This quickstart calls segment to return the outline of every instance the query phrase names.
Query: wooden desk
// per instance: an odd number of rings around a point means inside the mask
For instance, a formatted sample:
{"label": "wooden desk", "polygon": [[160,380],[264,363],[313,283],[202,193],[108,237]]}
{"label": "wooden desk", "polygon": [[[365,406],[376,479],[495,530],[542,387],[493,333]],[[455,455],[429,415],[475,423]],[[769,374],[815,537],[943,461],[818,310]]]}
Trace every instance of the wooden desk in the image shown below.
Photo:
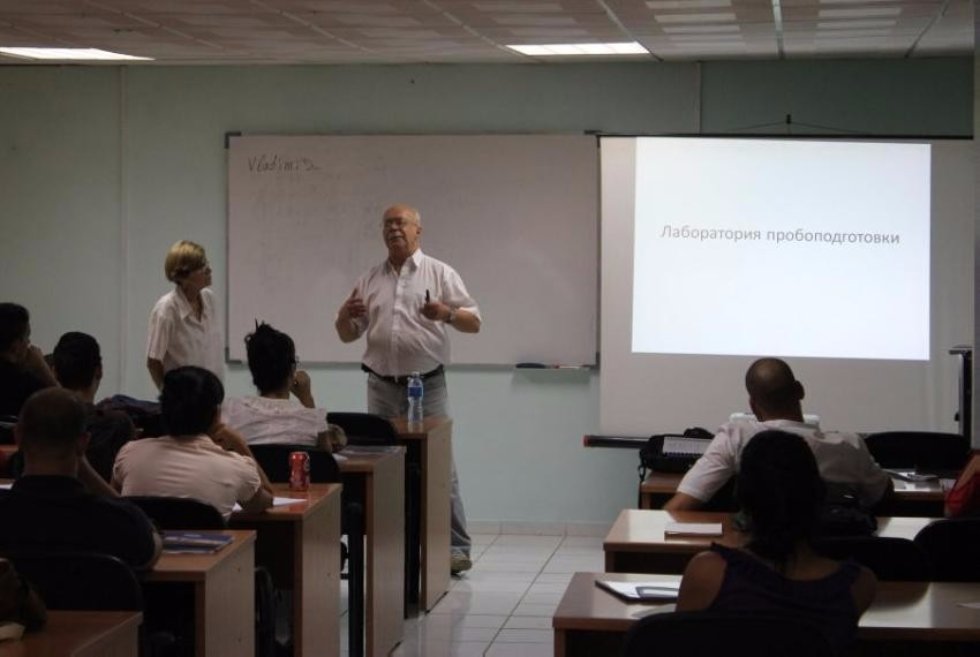
{"label": "wooden desk", "polygon": [[418,519],[406,526],[407,599],[411,603],[418,603],[424,611],[431,610],[448,589],[450,580],[450,535],[451,447],[452,419],[434,417],[424,419],[422,431],[409,431],[404,417],[391,420],[399,434],[399,442],[407,447],[406,468],[418,468],[420,475],[419,483],[408,487],[407,508],[418,509]]}
{"label": "wooden desk", "polygon": [[0,642],[0,657],[138,657],[138,630],[142,620],[142,613],[130,611],[49,611],[47,623],[42,631],[25,634],[21,640]]}
{"label": "wooden desk", "polygon": [[[716,512],[670,512],[658,510],[639,510],[627,509],[622,511],[604,540],[605,568],[607,572],[666,573],[682,573],[687,563],[695,554],[708,548],[712,542],[735,547],[741,545],[745,539],[744,535],[736,531],[732,525],[732,514]],[[926,525],[935,520],[928,518],[908,518],[891,517],[878,519],[879,525],[877,535],[911,539]],[[723,526],[723,535],[719,537],[666,537],[664,531],[666,524],[671,521],[686,522],[720,522]]]}
{"label": "wooden desk", "polygon": [[[366,631],[366,654],[372,657],[384,657],[401,641],[404,621],[405,533],[405,506],[404,502],[405,448],[400,446],[373,448],[350,446],[341,453],[344,459],[338,462],[343,478],[345,504],[349,501],[357,501],[363,506],[364,530],[366,540],[364,616],[367,623],[354,623],[356,613],[348,613],[351,624],[349,635]],[[350,536],[351,563],[353,567],[354,536]],[[352,593],[349,600],[353,606],[355,597]],[[352,587],[355,580],[352,578],[348,581]],[[351,655],[358,651],[351,649]]]}
{"label": "wooden desk", "polygon": [[[337,656],[340,651],[339,638],[340,498],[341,486],[337,484],[311,484],[307,492],[290,491],[287,484],[273,484],[275,496],[296,498],[297,504],[277,507],[261,513],[233,513],[230,522],[231,527],[257,530],[256,563],[268,567],[277,588],[292,589],[293,643],[295,657],[308,657],[315,655]],[[253,654],[242,650],[239,655]]]}
{"label": "wooden desk", "polygon": [[[917,483],[894,479],[895,493],[893,498],[883,503],[878,511],[883,515],[900,516],[940,517],[943,515],[944,494],[939,480]],[[644,509],[660,509],[675,493],[683,474],[651,472],[639,487],[639,508]]]}
{"label": "wooden desk", "polygon": [[143,577],[145,586],[149,588],[156,583],[177,582],[193,586],[195,633],[195,654],[199,657],[236,657],[254,654],[254,587],[255,531],[221,531],[233,536],[232,543],[214,554],[163,554],[152,570]]}
{"label": "wooden desk", "polygon": [[[964,608],[959,603],[980,601],[980,583],[963,583],[879,582],[877,595],[873,604],[860,620],[855,654],[890,654],[883,648],[890,643],[902,643],[901,655],[976,654],[972,652],[957,652],[965,643],[980,642],[980,610]],[[553,617],[552,625],[555,633],[554,657],[571,657],[581,655],[613,655],[621,653],[624,635],[636,620],[648,614],[674,611],[675,604],[629,604],[595,585],[596,578],[629,581],[650,580],[650,575],[579,572],[574,575]],[[678,580],[678,576],[664,575],[660,578]]]}

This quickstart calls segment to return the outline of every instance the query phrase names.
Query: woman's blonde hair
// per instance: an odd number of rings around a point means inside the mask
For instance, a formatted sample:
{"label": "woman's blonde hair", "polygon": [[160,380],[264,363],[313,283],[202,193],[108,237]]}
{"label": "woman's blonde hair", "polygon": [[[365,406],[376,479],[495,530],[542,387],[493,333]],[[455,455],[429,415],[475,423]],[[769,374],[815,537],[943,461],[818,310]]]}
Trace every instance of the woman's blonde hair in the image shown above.
{"label": "woman's blonde hair", "polygon": [[207,265],[207,260],[204,248],[198,244],[191,241],[180,240],[170,247],[165,260],[165,274],[168,281],[177,282],[193,272]]}

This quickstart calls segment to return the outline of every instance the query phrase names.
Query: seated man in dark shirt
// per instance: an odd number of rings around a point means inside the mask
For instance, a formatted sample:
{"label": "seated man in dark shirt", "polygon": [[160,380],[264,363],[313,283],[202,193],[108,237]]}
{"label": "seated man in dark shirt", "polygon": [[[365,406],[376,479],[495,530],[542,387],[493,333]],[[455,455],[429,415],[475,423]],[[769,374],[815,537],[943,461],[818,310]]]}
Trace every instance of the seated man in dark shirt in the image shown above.
{"label": "seated man in dark shirt", "polygon": [[87,414],[84,404],[70,392],[55,387],[34,393],[23,406],[14,434],[25,458],[24,475],[14,483],[12,489],[0,491],[0,551],[71,550],[106,553],[117,557],[135,568],[147,568],[156,562],[161,548],[160,538],[147,517],[137,506],[116,497],[114,492],[89,465],[84,455],[89,440],[84,428]]}
{"label": "seated man in dark shirt", "polygon": [[14,303],[0,303],[0,415],[17,416],[23,404],[31,394],[46,387],[59,385],[44,360],[43,354],[39,348],[30,344],[30,330],[29,314],[26,308]]}
{"label": "seated man in dark shirt", "polygon": [[72,392],[83,402],[88,412],[86,431],[91,435],[86,454],[88,461],[100,476],[108,482],[111,478],[113,464],[119,449],[136,435],[135,427],[132,421],[126,414],[119,411],[98,409],[93,403],[103,376],[100,346],[93,336],[80,332],[68,332],[61,336],[52,355],[53,369],[61,387]]}

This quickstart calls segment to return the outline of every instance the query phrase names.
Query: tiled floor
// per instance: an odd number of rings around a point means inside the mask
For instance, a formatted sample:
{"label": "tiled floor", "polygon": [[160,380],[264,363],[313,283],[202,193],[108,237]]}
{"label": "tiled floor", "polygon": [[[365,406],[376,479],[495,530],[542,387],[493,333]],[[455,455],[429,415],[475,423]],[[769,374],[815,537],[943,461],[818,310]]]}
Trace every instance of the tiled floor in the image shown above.
{"label": "tiled floor", "polygon": [[[603,571],[602,537],[514,535],[473,535],[473,569],[453,580],[449,591],[431,612],[405,620],[403,642],[391,653],[393,657],[553,657],[551,618],[572,574],[577,571]],[[342,647],[346,650],[346,632],[342,638]]]}

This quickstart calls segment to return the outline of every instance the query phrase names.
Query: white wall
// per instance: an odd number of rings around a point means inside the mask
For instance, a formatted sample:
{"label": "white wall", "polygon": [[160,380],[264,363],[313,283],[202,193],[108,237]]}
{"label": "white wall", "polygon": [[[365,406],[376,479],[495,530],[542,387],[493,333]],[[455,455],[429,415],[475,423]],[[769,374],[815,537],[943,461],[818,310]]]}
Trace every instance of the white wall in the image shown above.
{"label": "white wall", "polygon": [[[513,66],[186,68],[0,67],[0,195],[0,299],[22,302],[32,310],[34,342],[49,350],[64,330],[83,329],[97,336],[103,345],[106,373],[102,392],[153,396],[143,362],[146,319],[152,303],[169,288],[161,270],[164,252],[175,239],[190,238],[207,246],[219,295],[225,288],[225,133],[374,133],[579,132],[589,130],[631,134],[696,133],[775,121],[792,111],[795,120],[865,131],[878,129],[897,135],[970,135],[972,60],[752,63]],[[567,371],[523,372],[490,368],[465,368],[448,374],[456,426],[455,450],[470,520],[606,524],[622,507],[635,504],[635,451],[582,449],[580,436],[598,430],[598,391],[595,373]],[[364,409],[364,376],[353,367],[331,367],[312,371],[317,398],[331,409]],[[251,390],[246,370],[232,368],[226,380],[230,395]],[[340,299],[296,299],[323,306],[325,332]]]}

